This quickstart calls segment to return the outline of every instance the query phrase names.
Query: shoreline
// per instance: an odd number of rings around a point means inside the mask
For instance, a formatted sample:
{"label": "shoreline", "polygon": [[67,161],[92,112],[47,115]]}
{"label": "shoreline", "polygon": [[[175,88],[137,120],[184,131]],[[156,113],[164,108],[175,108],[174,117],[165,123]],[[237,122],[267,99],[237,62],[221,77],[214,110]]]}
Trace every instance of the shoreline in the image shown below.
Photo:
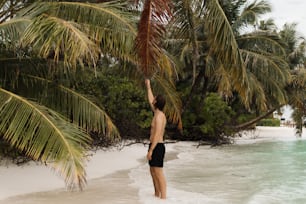
{"label": "shoreline", "polygon": [[[59,189],[63,191],[68,192],[63,178],[56,175],[52,169],[37,162],[32,161],[19,166],[8,162],[1,162],[5,165],[0,167],[0,201],[2,201],[12,197],[29,194],[37,192],[42,192],[53,191]],[[93,156],[89,156],[88,161],[86,164],[87,184],[84,189],[85,190],[90,187],[91,182],[96,179],[107,177],[117,173],[118,171],[122,171],[137,167],[141,163],[140,161],[145,158],[145,152],[147,147],[142,144],[137,144],[125,147],[121,149],[115,148],[110,148],[106,150],[99,150],[92,152],[88,152]],[[130,159],[126,159],[127,155]]]}
{"label": "shoreline", "polygon": [[133,200],[133,203],[140,204],[138,200],[138,189],[132,186],[131,185],[131,181],[128,176],[129,170],[121,170],[107,175],[103,177],[89,180],[86,187],[83,191],[68,191],[64,188],[60,188],[47,191],[35,192],[13,196],[0,200],[0,204],[18,204],[22,202],[24,204],[42,204],[40,203],[49,204],[59,203],[72,204],[82,204],[86,203],[95,204],[123,203],[129,203],[125,201]]}
{"label": "shoreline", "polygon": [[[0,204],[16,204],[22,202],[23,204],[56,203],[63,203],[67,204],[71,203],[78,204],[84,203],[90,201],[89,203],[128,203],[123,201],[132,200],[136,204],[140,203],[139,198],[139,189],[132,185],[133,181],[129,176],[129,172],[133,169],[145,164],[146,162],[145,156],[147,151],[147,145],[137,143],[130,146],[126,146],[122,149],[112,148],[105,150],[98,150],[92,153],[86,166],[87,178],[88,182],[83,191],[68,191],[65,187],[64,180],[56,175],[51,169],[45,166],[32,162],[20,166],[9,164],[6,166],[0,166]],[[237,137],[233,145],[250,144],[260,142],[279,140],[294,140],[306,138],[306,130],[304,127],[302,138],[295,137],[295,129],[288,127],[257,127],[256,130],[248,131],[244,132],[241,137]],[[165,162],[172,160],[179,159],[178,155],[179,153],[175,148],[177,144],[186,148],[195,148],[196,142],[180,142],[176,143],[167,143],[167,152]],[[150,178],[148,172],[148,179]]]}

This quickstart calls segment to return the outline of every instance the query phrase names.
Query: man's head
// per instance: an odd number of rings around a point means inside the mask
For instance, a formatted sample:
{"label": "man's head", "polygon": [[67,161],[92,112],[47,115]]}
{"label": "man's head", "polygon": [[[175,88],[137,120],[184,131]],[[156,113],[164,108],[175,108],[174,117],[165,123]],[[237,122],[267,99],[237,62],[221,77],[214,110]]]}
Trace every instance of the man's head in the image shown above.
{"label": "man's head", "polygon": [[164,107],[166,102],[164,97],[163,96],[159,94],[159,95],[156,96],[154,101],[153,102],[154,107],[160,109],[158,110],[163,111]]}

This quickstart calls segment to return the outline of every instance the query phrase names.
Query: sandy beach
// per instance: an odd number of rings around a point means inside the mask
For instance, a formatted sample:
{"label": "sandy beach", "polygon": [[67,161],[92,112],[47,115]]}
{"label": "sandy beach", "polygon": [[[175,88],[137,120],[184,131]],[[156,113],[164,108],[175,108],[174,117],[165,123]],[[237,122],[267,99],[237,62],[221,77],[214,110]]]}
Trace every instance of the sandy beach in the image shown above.
{"label": "sandy beach", "polygon": [[[2,162],[0,169],[0,203],[6,204],[13,203],[20,203],[20,199],[24,203],[84,203],[90,201],[89,203],[111,203],[108,201],[124,201],[125,197],[134,197],[137,202],[137,190],[129,186],[130,181],[128,177],[128,169],[135,167],[144,161],[144,157],[147,147],[142,144],[136,144],[131,146],[125,147],[123,149],[113,148],[106,150],[99,150],[95,152],[91,152],[92,156],[90,156],[86,167],[87,179],[87,185],[83,191],[70,192],[65,189],[65,184],[62,178],[56,176],[54,172],[49,168],[40,164],[32,162],[19,166],[14,165],[7,162]],[[60,202],[56,199],[60,196]]]}
{"label": "sandy beach", "polygon": [[[52,170],[45,166],[32,162],[19,166],[3,162],[0,168],[0,204],[15,204],[19,203],[28,204],[38,204],[42,203],[47,204],[55,203],[60,204],[75,204],[88,203],[92,204],[99,203],[141,203],[139,200],[138,189],[131,185],[132,181],[129,177],[129,170],[138,166],[146,164],[145,156],[147,150],[147,146],[140,144],[133,145],[124,147],[123,149],[112,148],[107,150],[99,150],[92,153],[87,164],[87,185],[83,191],[78,191],[70,192],[65,189],[65,184],[62,178],[57,177]],[[259,142],[265,140],[282,139],[286,140],[291,139],[297,139],[294,135],[294,128],[280,127],[258,127],[255,131],[251,131],[243,134],[241,138],[237,138],[237,143],[254,142]],[[167,149],[166,160],[170,160],[175,159],[176,152],[175,147],[178,144],[167,144]],[[186,148],[195,148],[195,143],[191,143],[185,142]],[[279,138],[285,131],[287,136],[283,138]],[[305,128],[302,138],[306,137]],[[148,172],[148,180],[150,176]]]}

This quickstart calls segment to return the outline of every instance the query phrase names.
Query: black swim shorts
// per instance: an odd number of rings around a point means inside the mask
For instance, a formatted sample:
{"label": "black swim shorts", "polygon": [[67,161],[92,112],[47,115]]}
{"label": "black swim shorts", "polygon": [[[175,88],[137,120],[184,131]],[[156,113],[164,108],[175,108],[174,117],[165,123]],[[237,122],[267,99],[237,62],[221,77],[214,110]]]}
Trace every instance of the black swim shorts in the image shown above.
{"label": "black swim shorts", "polygon": [[[163,167],[164,158],[165,152],[165,147],[164,143],[157,143],[157,144],[152,153],[152,158],[149,162],[149,165],[152,167]],[[149,145],[149,150],[151,146],[151,142]]]}

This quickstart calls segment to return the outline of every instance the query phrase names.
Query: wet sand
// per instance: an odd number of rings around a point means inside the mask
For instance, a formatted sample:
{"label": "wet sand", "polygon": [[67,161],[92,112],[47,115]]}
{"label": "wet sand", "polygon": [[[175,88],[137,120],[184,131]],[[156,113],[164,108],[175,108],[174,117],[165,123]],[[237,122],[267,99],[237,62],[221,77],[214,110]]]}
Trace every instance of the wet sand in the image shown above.
{"label": "wet sand", "polygon": [[[141,165],[145,165],[147,162],[145,157],[148,147],[142,144],[136,144],[123,148],[122,150],[112,149],[106,151],[100,150],[94,153],[87,165],[87,184],[83,191],[68,191],[65,187],[63,179],[56,176],[48,167],[31,162],[22,166],[17,166],[12,164],[8,164],[0,166],[0,204],[82,204],[86,203],[91,204],[139,204],[139,200],[138,189],[132,185],[132,179],[128,176],[131,169],[136,168]],[[175,144],[167,144],[167,153],[165,158],[165,162],[172,160],[177,158],[177,153],[172,149]],[[148,179],[151,179],[148,166]],[[153,193],[153,184],[152,191]]]}
{"label": "wet sand", "polygon": [[86,188],[82,191],[67,191],[63,188],[50,191],[33,193],[23,195],[15,196],[2,200],[0,200],[0,204],[54,204],[108,204],[138,204],[138,191],[135,187],[130,186],[131,182],[128,175],[129,170],[125,170],[123,171],[119,171],[110,175],[100,178],[89,180]]}

